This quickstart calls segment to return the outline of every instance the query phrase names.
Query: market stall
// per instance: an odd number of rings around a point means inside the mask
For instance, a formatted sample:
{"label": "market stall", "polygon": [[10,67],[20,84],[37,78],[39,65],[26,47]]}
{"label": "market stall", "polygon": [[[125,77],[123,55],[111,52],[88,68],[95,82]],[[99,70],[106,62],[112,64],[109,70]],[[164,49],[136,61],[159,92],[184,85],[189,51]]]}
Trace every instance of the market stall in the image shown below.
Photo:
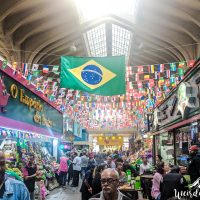
{"label": "market stall", "polygon": [[7,170],[7,174],[19,180],[24,180],[20,169],[25,165],[27,157],[29,153],[34,153],[35,157],[35,162],[40,172],[38,179],[39,181],[41,179],[45,181],[46,187],[50,190],[58,186],[58,184],[55,180],[55,173],[59,166],[56,164],[58,147],[58,141],[61,137],[63,132],[62,117],[62,113],[55,107],[57,106],[47,100],[41,91],[37,91],[35,86],[29,83],[24,77],[17,73],[7,65],[2,67],[2,61],[0,61],[0,149],[5,151]]}
{"label": "market stall", "polygon": [[194,144],[200,145],[199,144],[200,139],[199,134],[200,131],[199,126],[200,115],[199,102],[199,94],[198,90],[200,82],[200,60],[198,60],[194,66],[176,88],[169,94],[168,98],[159,105],[154,111],[153,116],[154,114],[153,130],[152,132],[154,136],[155,145],[154,146],[154,151],[155,157],[158,153],[163,157],[163,161],[165,161],[170,164],[187,165],[187,160],[189,151],[189,147]]}

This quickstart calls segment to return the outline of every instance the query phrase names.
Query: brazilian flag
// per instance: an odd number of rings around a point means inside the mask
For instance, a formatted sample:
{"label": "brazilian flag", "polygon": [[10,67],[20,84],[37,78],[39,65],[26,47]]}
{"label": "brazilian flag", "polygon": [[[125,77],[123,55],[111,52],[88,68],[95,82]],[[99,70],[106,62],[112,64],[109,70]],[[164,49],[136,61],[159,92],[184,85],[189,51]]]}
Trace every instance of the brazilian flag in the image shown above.
{"label": "brazilian flag", "polygon": [[69,88],[79,90],[98,95],[107,96],[117,95],[121,94],[125,94],[126,90],[125,77],[125,56],[101,57],[82,57],[62,56],[61,59],[60,88]]}

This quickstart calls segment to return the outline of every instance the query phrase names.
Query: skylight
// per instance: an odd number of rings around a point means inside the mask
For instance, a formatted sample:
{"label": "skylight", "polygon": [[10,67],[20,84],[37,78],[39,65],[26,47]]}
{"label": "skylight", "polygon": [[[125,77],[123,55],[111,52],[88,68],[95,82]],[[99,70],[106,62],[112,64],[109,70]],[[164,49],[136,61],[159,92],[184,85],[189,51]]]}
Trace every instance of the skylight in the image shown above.
{"label": "skylight", "polygon": [[87,34],[87,39],[89,47],[89,52],[90,56],[96,56],[98,57],[103,56],[107,56],[106,38],[106,35],[105,24],[103,24],[99,26],[92,29],[88,31],[87,30],[86,36]]}
{"label": "skylight", "polygon": [[120,55],[124,55],[128,56],[131,42],[131,32],[121,27],[114,24],[112,24],[112,54],[113,56]]}
{"label": "skylight", "polygon": [[94,0],[75,0],[76,5],[79,12],[80,18],[80,19],[82,23],[86,21],[91,20],[102,17],[108,15],[112,14],[117,15],[126,15],[132,16],[136,15],[136,13],[138,5],[139,0]]}

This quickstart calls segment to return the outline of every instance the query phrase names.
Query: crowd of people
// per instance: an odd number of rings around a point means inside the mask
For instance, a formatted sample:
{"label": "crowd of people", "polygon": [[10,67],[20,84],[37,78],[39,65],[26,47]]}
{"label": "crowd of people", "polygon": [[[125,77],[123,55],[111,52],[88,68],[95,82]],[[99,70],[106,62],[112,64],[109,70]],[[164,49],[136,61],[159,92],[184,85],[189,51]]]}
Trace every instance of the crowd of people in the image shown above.
{"label": "crowd of people", "polygon": [[[197,187],[195,188],[189,187],[189,183],[193,184],[194,183],[200,178],[200,157],[198,153],[199,151],[199,147],[195,145],[194,145],[190,147],[189,152],[188,166],[187,167],[179,166],[170,166],[165,163],[162,160],[162,158],[159,154],[157,157],[157,162],[156,171],[153,177],[152,185],[151,190],[151,197],[156,200],[167,200],[173,198],[177,195],[176,198],[178,199],[182,198],[177,194],[181,194],[183,199],[200,199],[200,195],[199,195]],[[185,176],[186,174],[190,176],[188,181]]]}
{"label": "crowd of people", "polygon": [[[121,190],[119,190],[119,186],[130,183],[128,180],[127,172],[131,172],[131,177],[140,177],[141,185],[141,190],[144,198],[159,200],[167,200],[174,197],[176,192],[187,191],[188,189],[188,181],[183,174],[189,174],[191,182],[196,184],[200,176],[200,158],[198,154],[199,149],[198,146],[190,146],[190,158],[188,161],[188,167],[172,166],[168,165],[167,163],[162,161],[162,157],[157,154],[156,163],[154,166],[148,160],[146,156],[143,156],[142,161],[138,167],[133,167],[130,161],[131,157],[128,152],[120,152],[116,151],[111,154],[109,153],[101,153],[95,154],[91,152],[83,151],[81,153],[71,152],[67,154],[63,154],[60,159],[60,164],[58,170],[55,171],[57,179],[61,187],[65,188],[67,184],[73,187],[78,187],[81,182],[80,189],[82,200],[98,200],[96,199],[105,200],[124,200],[133,199]],[[5,172],[5,160],[4,153],[0,151],[0,199],[11,200],[17,199],[24,200],[35,200],[35,187],[38,175],[39,177],[37,166],[34,161],[34,155],[30,154],[27,164],[22,169],[24,181],[18,181],[8,177]],[[150,174],[152,175],[152,179],[145,179],[145,176]],[[198,199],[199,197],[191,196],[193,197],[188,199]],[[42,200],[46,199],[44,194],[41,199]],[[192,191],[197,188],[190,188]]]}
{"label": "crowd of people", "polygon": [[[137,175],[135,171],[129,163],[127,157],[126,152],[122,153],[116,152],[112,154],[98,153],[100,154],[89,153],[84,151],[79,154],[76,152],[67,154],[63,154],[60,160],[60,166],[58,171],[59,175],[59,182],[61,187],[65,187],[67,183],[72,187],[78,187],[79,181],[80,176],[82,180],[82,183],[80,189],[82,200],[87,200],[98,194],[102,191],[102,187],[107,184],[109,185],[113,182],[117,183],[117,185],[127,182],[126,177],[126,170],[131,170],[133,174]],[[110,176],[113,178],[109,178],[107,183],[104,184],[102,181],[102,172],[107,172],[105,176]],[[110,171],[105,169],[113,169]],[[71,180],[71,185],[70,183]]]}
{"label": "crowd of people", "polygon": [[[148,161],[147,157],[143,156],[142,162],[137,169],[133,167],[130,162],[130,157],[127,152],[120,153],[116,151],[112,154],[102,154],[100,153],[96,155],[84,151],[79,155],[75,152],[73,156],[67,158],[72,170],[68,170],[68,184],[72,178],[71,187],[77,187],[79,183],[79,174],[82,178],[82,184],[80,189],[82,200],[95,199],[103,199],[107,200],[114,199],[130,199],[126,195],[121,193],[117,188],[121,185],[128,183],[127,170],[131,171],[131,176],[134,177],[140,176],[143,198],[159,200],[166,200],[175,197],[175,190],[179,192],[188,190],[188,184],[189,184],[184,175],[189,173],[192,184],[194,182],[200,177],[200,158],[198,155],[198,146],[191,146],[190,151],[190,158],[188,167],[170,165],[163,161],[161,156],[157,154],[156,163],[154,166]],[[152,174],[152,179],[147,179],[143,178],[143,175],[147,175]],[[63,159],[66,164],[65,159],[61,157],[61,163]],[[60,173],[60,174],[62,178],[62,173]],[[61,186],[65,186],[65,184]]]}

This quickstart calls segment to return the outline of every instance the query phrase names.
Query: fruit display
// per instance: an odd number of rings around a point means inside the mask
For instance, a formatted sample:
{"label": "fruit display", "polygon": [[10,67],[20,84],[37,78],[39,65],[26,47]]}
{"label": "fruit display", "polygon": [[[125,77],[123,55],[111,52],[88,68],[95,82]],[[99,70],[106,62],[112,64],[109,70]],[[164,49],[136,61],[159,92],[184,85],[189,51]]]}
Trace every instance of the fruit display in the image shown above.
{"label": "fruit display", "polygon": [[21,172],[18,168],[8,168],[6,171],[6,175],[11,178],[13,178],[20,181],[23,181],[23,176]]}
{"label": "fruit display", "polygon": [[[20,138],[17,142],[13,140],[7,139],[9,140],[6,139],[3,144],[3,149],[5,153],[6,167],[6,176],[13,178],[20,181],[23,181],[23,176],[22,169],[28,164],[29,160],[29,155],[30,153],[34,154],[34,162],[37,166],[36,178],[36,182],[39,182],[40,180],[44,180],[47,186],[47,189],[51,190],[59,186],[59,185],[56,178],[55,179],[55,174],[58,170],[59,168],[59,164],[57,163],[55,158],[54,158],[49,154],[47,149],[41,144],[43,143],[26,141]],[[20,145],[21,143],[25,145]]]}

